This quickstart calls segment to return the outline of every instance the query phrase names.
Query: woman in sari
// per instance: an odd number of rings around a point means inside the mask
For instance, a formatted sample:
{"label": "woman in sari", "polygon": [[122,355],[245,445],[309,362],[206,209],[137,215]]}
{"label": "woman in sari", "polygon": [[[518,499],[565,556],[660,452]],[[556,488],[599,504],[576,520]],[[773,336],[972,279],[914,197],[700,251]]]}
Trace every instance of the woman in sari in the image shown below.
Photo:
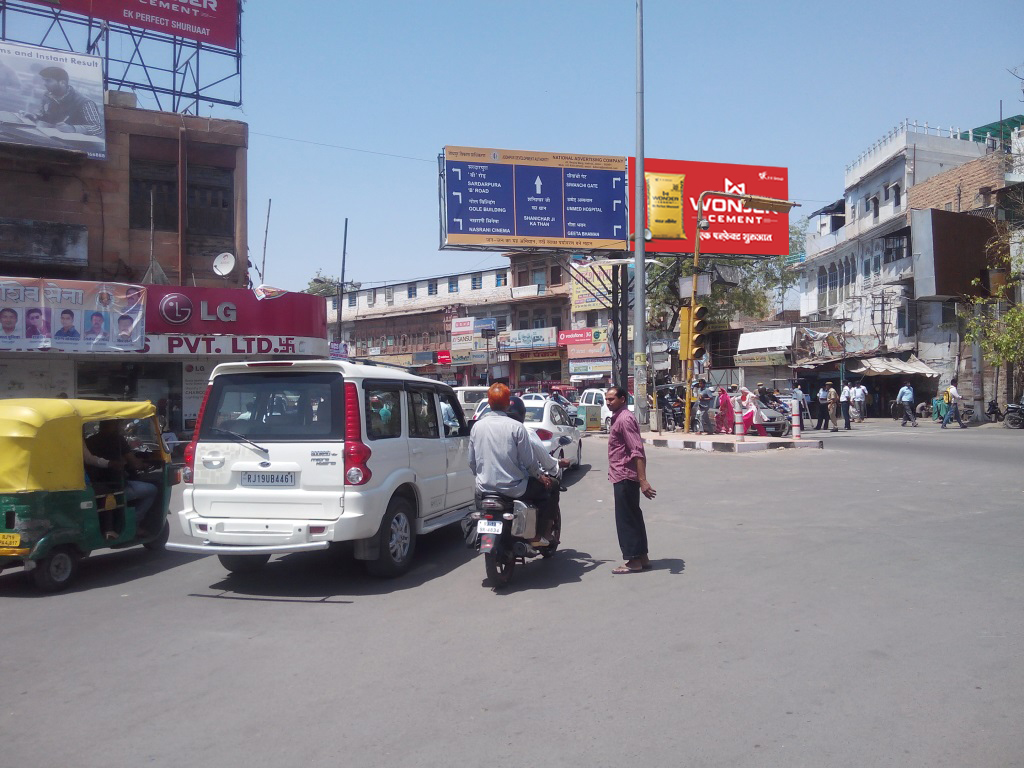
{"label": "woman in sari", "polygon": [[719,387],[718,392],[718,413],[716,419],[716,432],[728,434],[732,432],[734,427],[734,413],[732,400],[724,387]]}
{"label": "woman in sari", "polygon": [[748,433],[752,425],[756,430],[759,436],[767,436],[763,423],[763,418],[758,410],[757,405],[758,398],[751,393],[749,389],[742,387],[741,390],[740,402],[742,407],[744,430],[744,434]]}

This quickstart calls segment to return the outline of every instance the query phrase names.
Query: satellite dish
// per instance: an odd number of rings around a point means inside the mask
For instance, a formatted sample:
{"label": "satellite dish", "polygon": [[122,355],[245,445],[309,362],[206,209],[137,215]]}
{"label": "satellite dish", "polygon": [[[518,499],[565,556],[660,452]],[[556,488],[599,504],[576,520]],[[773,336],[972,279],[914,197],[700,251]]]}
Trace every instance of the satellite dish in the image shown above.
{"label": "satellite dish", "polygon": [[212,268],[217,275],[223,277],[229,276],[234,269],[236,261],[234,255],[225,251],[214,258]]}

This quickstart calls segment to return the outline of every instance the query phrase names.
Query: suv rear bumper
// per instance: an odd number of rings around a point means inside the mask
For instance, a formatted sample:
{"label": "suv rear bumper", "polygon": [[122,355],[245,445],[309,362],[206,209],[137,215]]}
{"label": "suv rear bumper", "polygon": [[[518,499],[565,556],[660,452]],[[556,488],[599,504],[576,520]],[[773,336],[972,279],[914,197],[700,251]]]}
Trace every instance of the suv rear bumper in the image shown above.
{"label": "suv rear bumper", "polygon": [[325,549],[329,546],[329,542],[325,541],[310,542],[287,545],[259,545],[253,546],[214,544],[207,540],[200,544],[188,544],[168,542],[165,549],[195,554],[211,555],[218,554],[252,555],[263,554],[283,554],[314,550]]}

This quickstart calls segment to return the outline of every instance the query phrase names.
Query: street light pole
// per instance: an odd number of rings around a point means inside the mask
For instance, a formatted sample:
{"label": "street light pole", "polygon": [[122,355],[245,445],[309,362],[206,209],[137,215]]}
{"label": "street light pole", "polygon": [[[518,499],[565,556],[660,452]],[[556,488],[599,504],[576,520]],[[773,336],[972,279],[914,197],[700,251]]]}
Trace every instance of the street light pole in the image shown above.
{"label": "street light pole", "polygon": [[[634,365],[635,414],[642,429],[649,424],[649,412],[647,398],[646,312],[645,237],[646,220],[644,159],[644,83],[643,50],[643,0],[636,0],[636,147],[634,214],[635,271],[634,280]],[[626,382],[621,382],[620,386],[626,386]]]}
{"label": "street light pole", "polygon": [[337,329],[338,343],[339,354],[342,347],[343,342],[342,331],[342,316],[345,287],[345,279],[347,248],[347,240],[348,218],[344,218],[343,242],[343,246],[340,281],[338,287]]}

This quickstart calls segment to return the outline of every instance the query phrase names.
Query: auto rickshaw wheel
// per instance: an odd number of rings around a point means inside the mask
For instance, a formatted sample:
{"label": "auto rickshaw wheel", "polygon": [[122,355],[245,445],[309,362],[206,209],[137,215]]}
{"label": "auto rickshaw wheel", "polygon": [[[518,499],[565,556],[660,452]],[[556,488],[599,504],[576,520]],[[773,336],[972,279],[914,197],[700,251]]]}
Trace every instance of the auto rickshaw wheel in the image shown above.
{"label": "auto rickshaw wheel", "polygon": [[74,579],[78,570],[79,555],[72,547],[62,547],[54,550],[37,562],[36,568],[32,572],[33,581],[38,589],[52,593],[65,589]]}
{"label": "auto rickshaw wheel", "polygon": [[154,551],[164,551],[170,534],[170,522],[165,518],[163,522],[163,526],[160,532],[152,539],[143,543],[143,545],[147,550]]}

